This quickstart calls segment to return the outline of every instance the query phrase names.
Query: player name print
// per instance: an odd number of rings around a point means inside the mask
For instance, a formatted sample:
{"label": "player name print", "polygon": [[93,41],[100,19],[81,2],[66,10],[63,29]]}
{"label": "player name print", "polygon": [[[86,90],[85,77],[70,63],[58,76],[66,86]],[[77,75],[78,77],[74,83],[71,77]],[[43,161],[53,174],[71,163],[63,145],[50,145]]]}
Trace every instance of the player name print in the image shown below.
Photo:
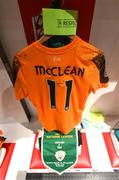
{"label": "player name print", "polygon": [[80,68],[75,66],[71,67],[73,66],[67,66],[63,68],[59,66],[47,67],[49,68],[42,66],[35,66],[36,74],[37,75],[47,75],[58,76],[69,75],[71,74],[75,76],[79,76],[83,77],[85,70],[84,68]]}

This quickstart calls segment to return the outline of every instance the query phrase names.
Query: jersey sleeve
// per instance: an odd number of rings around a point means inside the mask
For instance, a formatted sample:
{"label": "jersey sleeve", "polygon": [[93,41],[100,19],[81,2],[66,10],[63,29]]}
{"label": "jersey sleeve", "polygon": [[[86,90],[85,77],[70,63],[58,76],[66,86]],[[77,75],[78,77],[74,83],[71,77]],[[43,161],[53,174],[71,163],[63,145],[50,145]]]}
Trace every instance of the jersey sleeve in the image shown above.
{"label": "jersey sleeve", "polygon": [[[91,63],[91,66],[89,68],[89,74],[87,74],[89,86],[90,86],[90,90],[94,93],[95,93],[97,89],[107,87],[108,85],[108,83],[109,79],[106,73],[105,62],[105,58],[102,51],[96,47],[91,44],[88,43],[82,40],[81,39],[80,51],[78,51],[78,56],[80,56],[83,60]],[[79,55],[80,53],[81,55]],[[81,53],[82,51],[82,54]]]}
{"label": "jersey sleeve", "polygon": [[105,62],[105,58],[102,52],[100,55],[99,53],[96,57],[95,56],[92,60],[93,63],[95,68],[94,73],[92,78],[91,87],[91,91],[95,93],[96,90],[100,88],[104,88],[108,86],[109,79],[106,73]]}
{"label": "jersey sleeve", "polygon": [[13,62],[13,76],[14,84],[16,99],[19,100],[24,98],[27,97],[28,93],[27,86],[27,84],[24,77],[22,70],[22,66],[20,62],[18,57],[15,57],[14,61]]}

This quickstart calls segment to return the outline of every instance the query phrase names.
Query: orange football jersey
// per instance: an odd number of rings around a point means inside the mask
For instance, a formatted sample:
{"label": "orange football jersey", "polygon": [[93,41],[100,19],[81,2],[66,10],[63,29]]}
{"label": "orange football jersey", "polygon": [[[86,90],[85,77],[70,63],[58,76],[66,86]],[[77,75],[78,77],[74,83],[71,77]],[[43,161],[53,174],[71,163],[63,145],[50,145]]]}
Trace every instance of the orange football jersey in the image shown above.
{"label": "orange football jersey", "polygon": [[56,48],[50,48],[43,45],[38,41],[35,42],[23,49],[17,54],[15,58],[15,62],[19,66],[15,83],[15,91],[17,99],[22,99],[28,97],[32,102],[37,109],[39,119],[43,127],[48,131],[57,130],[65,134],[69,133],[81,120],[83,109],[84,109],[86,100],[90,92],[95,92],[97,88],[106,87],[108,82],[108,78],[105,74],[105,61],[104,56],[101,51],[88,43],[85,42],[76,35],[73,40],[68,44],[62,47]]}

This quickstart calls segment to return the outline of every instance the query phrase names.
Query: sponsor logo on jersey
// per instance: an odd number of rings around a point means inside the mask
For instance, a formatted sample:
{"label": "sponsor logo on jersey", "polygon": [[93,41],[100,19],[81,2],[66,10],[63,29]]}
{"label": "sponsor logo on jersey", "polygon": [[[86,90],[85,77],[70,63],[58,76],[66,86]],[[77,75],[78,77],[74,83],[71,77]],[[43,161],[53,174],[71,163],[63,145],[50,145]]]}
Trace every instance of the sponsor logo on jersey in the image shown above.
{"label": "sponsor logo on jersey", "polygon": [[61,61],[61,58],[60,57],[54,56],[53,61],[56,62]]}
{"label": "sponsor logo on jersey", "polygon": [[84,75],[85,70],[84,68],[80,68],[75,66],[71,67],[72,66],[67,66],[64,68],[63,68],[59,66],[49,67],[47,68],[43,66],[35,66],[36,74],[37,75],[46,75],[59,76],[70,75],[79,76],[83,77]]}

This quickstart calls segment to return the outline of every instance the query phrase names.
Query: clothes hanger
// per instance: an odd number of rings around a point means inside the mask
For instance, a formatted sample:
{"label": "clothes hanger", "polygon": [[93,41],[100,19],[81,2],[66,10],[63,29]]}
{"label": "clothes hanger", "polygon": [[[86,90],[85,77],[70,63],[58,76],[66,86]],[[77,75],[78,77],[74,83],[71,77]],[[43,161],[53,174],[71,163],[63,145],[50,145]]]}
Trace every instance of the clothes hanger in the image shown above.
{"label": "clothes hanger", "polygon": [[[39,40],[39,42],[45,46],[52,48],[59,47],[61,47],[68,44],[73,40],[74,36],[60,35],[52,35],[54,36],[50,35],[43,35]],[[63,5],[64,1],[65,0],[52,0],[52,8],[58,9],[59,8]]]}
{"label": "clothes hanger", "polygon": [[74,38],[74,36],[69,36],[63,35],[65,36],[59,35],[58,35],[54,36],[56,35],[50,36],[43,35],[39,40],[39,42],[45,46],[52,48],[65,46],[66,45],[70,43]]}

